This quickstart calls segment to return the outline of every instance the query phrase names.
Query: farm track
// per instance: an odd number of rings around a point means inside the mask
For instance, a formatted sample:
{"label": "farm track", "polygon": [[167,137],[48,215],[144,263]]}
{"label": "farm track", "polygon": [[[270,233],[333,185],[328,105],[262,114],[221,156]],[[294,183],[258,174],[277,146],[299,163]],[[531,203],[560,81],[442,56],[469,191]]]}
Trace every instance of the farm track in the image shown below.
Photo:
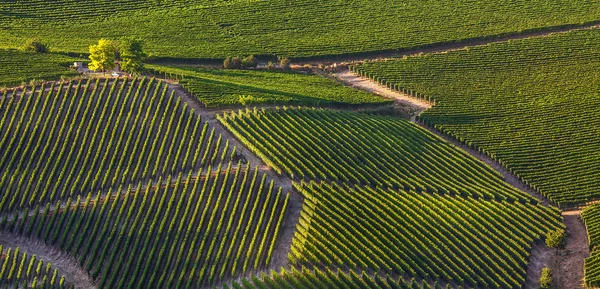
{"label": "farm track", "polygon": [[10,247],[14,248],[18,247],[29,255],[36,255],[37,260],[42,260],[46,264],[51,264],[53,268],[58,269],[58,275],[60,276],[64,275],[67,284],[73,284],[76,289],[95,289],[97,287],[92,278],[79,264],[76,258],[57,248],[43,243],[42,241],[20,237],[13,234],[2,233],[0,236],[0,242],[5,248]]}

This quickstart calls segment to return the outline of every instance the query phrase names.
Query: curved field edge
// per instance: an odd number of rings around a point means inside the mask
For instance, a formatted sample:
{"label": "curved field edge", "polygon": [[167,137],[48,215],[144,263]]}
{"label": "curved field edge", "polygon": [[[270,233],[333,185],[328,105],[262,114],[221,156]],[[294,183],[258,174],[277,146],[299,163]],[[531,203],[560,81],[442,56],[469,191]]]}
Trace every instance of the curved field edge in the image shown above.
{"label": "curved field edge", "polygon": [[[585,152],[584,147],[593,148],[592,140],[583,136],[583,131],[593,134],[594,128],[588,125],[573,127],[577,119],[591,117],[591,111],[597,91],[598,75],[587,59],[593,59],[598,53],[595,45],[600,39],[598,28],[471,48],[464,50],[389,61],[366,63],[350,67],[351,71],[375,81],[389,88],[421,98],[434,101],[436,105],[419,116],[419,120],[492,157],[536,191],[545,195],[563,208],[581,205],[594,200],[592,179],[594,175],[589,169],[570,174],[569,164],[579,161],[588,164],[580,167],[594,167],[594,152]],[[534,131],[547,131],[557,136],[543,140]],[[531,145],[537,144],[546,148],[554,141],[554,148],[543,151]],[[549,165],[541,167],[548,159],[561,165],[557,168]],[[573,50],[566,58],[561,55],[566,49]],[[490,73],[485,67],[495,67],[494,73]],[[579,96],[575,102],[570,99],[575,93]],[[568,100],[570,104],[568,109],[562,109]],[[562,157],[556,158],[549,153],[555,153]],[[518,83],[521,88],[515,88],[513,83]],[[456,66],[455,62],[461,62],[463,66]],[[543,176],[555,176],[551,180]],[[575,178],[583,180],[575,184]],[[578,74],[570,78],[569,73]],[[561,183],[556,180],[566,179]]]}

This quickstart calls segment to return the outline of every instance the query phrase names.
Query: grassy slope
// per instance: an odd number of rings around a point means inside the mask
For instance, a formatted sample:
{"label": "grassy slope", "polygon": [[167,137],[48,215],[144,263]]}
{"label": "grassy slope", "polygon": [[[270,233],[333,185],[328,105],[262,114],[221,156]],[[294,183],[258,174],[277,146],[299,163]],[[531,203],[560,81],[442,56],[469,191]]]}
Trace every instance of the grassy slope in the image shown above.
{"label": "grassy slope", "polygon": [[7,28],[0,31],[3,41],[0,47],[17,47],[28,37],[38,37],[49,43],[51,47],[64,51],[85,52],[90,44],[102,37],[117,38],[126,35],[140,36],[147,41],[149,51],[160,57],[201,58],[216,58],[239,54],[274,54],[294,57],[352,53],[415,47],[435,43],[453,41],[547,27],[596,21],[600,19],[600,8],[595,0],[541,0],[529,1],[489,0],[477,1],[459,0],[428,1],[412,0],[399,2],[390,0],[332,1],[305,0],[301,1],[252,1],[248,0],[228,1],[192,1],[184,4],[180,1],[163,1],[160,7],[153,1],[119,1],[119,5],[106,1],[92,7],[72,0],[61,0],[42,5],[42,0],[0,3],[0,25]]}
{"label": "grassy slope", "polygon": [[375,104],[392,102],[382,97],[347,87],[335,81],[316,75],[310,75],[294,72],[272,71],[224,70],[214,70],[187,68],[177,68],[149,65],[148,68],[163,72],[179,75],[185,78],[179,82],[208,107],[214,107],[236,105],[263,104],[292,104],[315,105]]}
{"label": "grassy slope", "polygon": [[17,85],[32,80],[52,80],[60,78],[62,76],[74,76],[79,74],[75,71],[67,69],[70,64],[78,59],[70,57],[54,54],[43,54],[27,53],[15,50],[4,50],[0,49],[0,87],[6,86]]}
{"label": "grassy slope", "polygon": [[600,79],[597,62],[600,57],[600,29],[560,34],[550,37],[510,42],[443,54],[429,55],[402,60],[367,64],[357,68],[375,77],[426,96],[432,96],[436,101],[436,106],[422,114],[422,119],[468,143],[482,148],[554,201],[562,205],[579,204],[586,201],[600,198],[598,181],[600,174],[597,168],[600,163],[600,152],[597,148],[600,131],[598,124],[600,99],[599,95]]}

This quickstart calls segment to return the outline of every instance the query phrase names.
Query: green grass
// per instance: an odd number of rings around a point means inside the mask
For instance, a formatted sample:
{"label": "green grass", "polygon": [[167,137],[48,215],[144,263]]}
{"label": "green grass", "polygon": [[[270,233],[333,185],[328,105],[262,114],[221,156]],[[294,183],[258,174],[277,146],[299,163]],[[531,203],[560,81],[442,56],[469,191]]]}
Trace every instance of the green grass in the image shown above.
{"label": "green grass", "polygon": [[8,50],[0,49],[0,88],[18,85],[31,81],[54,80],[59,79],[63,76],[67,77],[80,75],[77,71],[69,70],[69,65],[72,65],[74,61],[78,61],[79,59],[57,54],[39,53],[32,53],[15,50]]}
{"label": "green grass", "polygon": [[514,41],[441,54],[427,55],[392,61],[367,63],[354,69],[358,72],[396,89],[435,100],[435,106],[421,114],[420,119],[468,144],[486,152],[533,187],[561,206],[572,206],[599,199],[600,159],[600,128],[597,124],[600,120],[600,71],[597,64],[600,57],[600,29],[557,34],[549,37]]}
{"label": "green grass", "polygon": [[355,89],[349,88],[338,82],[318,75],[307,74],[290,71],[260,71],[238,70],[214,70],[187,68],[175,68],[160,66],[148,65],[148,68],[164,73],[174,74],[181,78],[180,84],[194,95],[208,108],[227,106],[263,104],[286,104],[328,106],[354,106],[364,104],[378,104],[391,103],[391,101],[379,96]]}
{"label": "green grass", "polygon": [[399,2],[390,0],[364,0],[347,2],[310,0],[295,1],[251,0],[221,1],[197,1],[164,0],[159,7],[156,1],[98,1],[90,2],[69,0],[51,1],[6,1],[0,4],[0,36],[3,40],[0,47],[19,47],[28,37],[37,37],[59,51],[87,52],[88,46],[102,37],[117,38],[126,35],[141,37],[147,41],[148,51],[159,57],[198,58],[220,58],[236,55],[263,54],[297,57],[332,55],[417,47],[442,42],[450,42],[563,25],[576,24],[600,20],[600,7],[595,0],[536,0],[430,1],[412,0]]}

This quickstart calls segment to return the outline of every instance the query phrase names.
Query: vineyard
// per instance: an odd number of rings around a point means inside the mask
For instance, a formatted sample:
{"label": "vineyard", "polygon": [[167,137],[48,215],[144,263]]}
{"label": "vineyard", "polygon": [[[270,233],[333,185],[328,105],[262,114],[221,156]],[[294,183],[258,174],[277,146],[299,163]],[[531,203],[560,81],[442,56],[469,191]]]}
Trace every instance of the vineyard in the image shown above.
{"label": "vineyard", "polygon": [[58,79],[63,76],[66,77],[76,76],[80,73],[69,69],[69,65],[79,59],[56,54],[39,54],[22,52],[17,50],[6,50],[0,49],[0,92],[2,87],[6,87],[14,85],[18,85],[33,80],[37,81]]}
{"label": "vineyard", "polygon": [[490,0],[472,1],[466,0],[420,1],[364,0],[348,2],[309,0],[262,1],[240,0],[183,1],[179,0],[149,1],[86,1],[64,0],[47,2],[39,0],[29,1],[18,0],[0,2],[1,48],[16,48],[21,46],[27,38],[35,37],[49,44],[51,48],[63,52],[86,53],[89,45],[97,41],[99,37],[114,38],[133,36],[145,39],[150,52],[156,56],[166,58],[221,58],[238,55],[275,55],[291,57],[307,57],[406,49],[442,43],[450,43],[485,37],[546,29],[550,27],[576,25],[598,21],[600,10],[596,0],[536,0],[532,1]]}
{"label": "vineyard", "polygon": [[296,180],[323,180],[420,192],[468,196],[487,199],[534,202],[532,197],[506,184],[498,173],[462,151],[458,150],[431,134],[405,120],[384,116],[374,116],[349,112],[314,109],[303,109],[284,108],[272,110],[266,109],[243,110],[219,116],[219,120],[242,141],[242,143],[263,159],[278,173],[284,173]]}
{"label": "vineyard", "polygon": [[[351,269],[348,274],[340,270],[336,271],[332,271],[331,269],[323,270],[318,269],[310,270],[305,267],[298,269],[292,266],[292,270],[287,270],[283,269],[279,272],[271,271],[269,275],[263,272],[260,276],[253,276],[249,279],[244,277],[240,283],[234,280],[231,287],[224,285],[222,289],[256,289],[264,288],[277,289],[293,288],[300,289],[322,288],[343,289],[347,288],[358,289],[364,288],[377,289],[402,288],[425,289],[441,289],[437,281],[431,285],[426,282],[419,282],[412,278],[409,283],[401,278],[392,278],[388,275],[382,276],[377,275],[371,276],[364,271],[360,275]],[[451,288],[449,283],[446,288]]]}
{"label": "vineyard", "polygon": [[237,153],[222,136],[218,135],[176,96],[165,83],[154,79],[143,78],[137,79],[109,81],[101,79],[44,84],[4,92],[0,99],[0,211],[31,208],[62,202],[81,194],[103,190],[141,181],[208,167],[223,161],[237,158]]}
{"label": "vineyard", "polygon": [[440,54],[434,54],[391,61],[367,63],[351,68],[356,72],[397,90],[436,101],[435,106],[419,115],[422,121],[491,156],[537,190],[562,207],[568,207],[599,199],[598,188],[600,153],[597,149],[599,129],[597,125],[600,105],[599,91],[600,75],[596,60],[600,58],[600,32],[597,28],[548,36],[514,41]]}
{"label": "vineyard", "polygon": [[299,108],[247,109],[216,116],[246,146],[278,172],[288,174],[295,180],[295,187],[304,197],[304,203],[289,257],[292,264],[299,266],[322,266],[326,268],[349,268],[357,271],[371,270],[380,274],[449,282],[484,288],[519,288],[524,283],[531,244],[548,233],[564,226],[557,208],[536,205],[532,198],[505,183],[495,171],[415,125],[402,119],[349,112]]}
{"label": "vineyard", "polygon": [[65,277],[58,274],[58,270],[49,263],[45,263],[34,255],[28,255],[27,252],[23,252],[20,248],[4,248],[0,244],[0,285],[6,288],[14,286],[22,286],[22,288],[65,288],[69,285],[65,281]]}
{"label": "vineyard", "polygon": [[600,244],[600,205],[595,204],[585,208],[582,214],[586,227],[588,235],[588,241],[590,249],[590,257],[585,260],[585,285],[592,287],[600,287],[600,247],[597,246]]}
{"label": "vineyard", "polygon": [[327,266],[347,266],[354,269],[370,269],[380,272],[423,278],[437,279],[486,288],[519,288],[524,282],[531,243],[562,225],[557,209],[537,205],[480,200],[433,194],[428,194],[369,188],[352,189],[345,186],[309,183],[300,185],[299,189],[305,197],[305,202],[290,256],[293,263],[306,264],[321,264]]}
{"label": "vineyard", "polygon": [[184,68],[175,68],[151,65],[147,67],[153,70],[156,74],[179,78],[179,84],[194,95],[208,108],[239,105],[270,104],[289,104],[325,106],[357,106],[363,104],[371,105],[391,103],[391,101],[363,91],[349,88],[335,81],[316,75],[293,72],[272,71],[230,70],[215,70]]}
{"label": "vineyard", "polygon": [[289,196],[266,181],[266,176],[239,163],[234,167],[231,161],[225,166],[222,162],[213,171],[210,166],[204,173],[179,173],[177,177],[168,176],[135,185],[122,186],[105,194],[93,192],[68,199],[64,204],[58,203],[53,207],[49,204],[9,218],[4,217],[1,224],[5,232],[12,232],[29,238],[42,240],[78,258],[80,263],[98,283],[98,288],[199,288],[245,272],[260,269],[268,265],[286,208]]}

